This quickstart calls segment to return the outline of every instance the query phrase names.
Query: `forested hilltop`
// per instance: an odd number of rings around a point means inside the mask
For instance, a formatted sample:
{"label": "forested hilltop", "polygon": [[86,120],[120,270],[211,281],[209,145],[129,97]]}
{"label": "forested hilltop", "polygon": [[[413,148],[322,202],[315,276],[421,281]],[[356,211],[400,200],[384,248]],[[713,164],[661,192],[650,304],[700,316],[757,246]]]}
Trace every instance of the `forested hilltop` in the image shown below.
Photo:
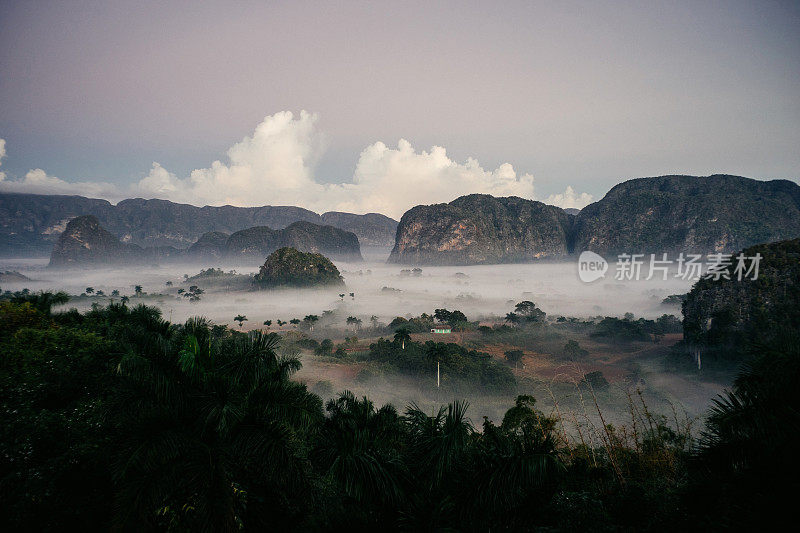
{"label": "forested hilltop", "polygon": [[[471,421],[468,401],[454,401],[432,412],[415,406],[379,406],[345,391],[326,402],[291,377],[301,366],[296,356],[283,352],[281,335],[259,331],[240,333],[195,317],[182,324],[168,324],[156,308],[114,303],[85,312],[51,313],[52,306],[66,302],[66,294],[5,293],[0,302],[0,526],[5,530],[97,530],[220,531],[267,528],[284,531],[396,530],[525,531],[636,531],[745,529],[763,530],[791,523],[800,470],[795,451],[800,403],[795,391],[800,375],[800,344],[782,341],[759,347],[731,390],[716,401],[700,440],[676,420],[653,415],[639,399],[632,399],[630,425],[604,425],[593,439],[566,436],[561,415],[541,412],[532,396],[519,396],[500,420]],[[419,349],[399,330],[394,339],[370,347],[376,358]],[[458,361],[481,356],[431,343],[427,351]],[[532,325],[544,317],[525,301],[517,306]],[[586,380],[586,399],[591,403],[598,381]],[[452,311],[447,319],[460,323]]]}

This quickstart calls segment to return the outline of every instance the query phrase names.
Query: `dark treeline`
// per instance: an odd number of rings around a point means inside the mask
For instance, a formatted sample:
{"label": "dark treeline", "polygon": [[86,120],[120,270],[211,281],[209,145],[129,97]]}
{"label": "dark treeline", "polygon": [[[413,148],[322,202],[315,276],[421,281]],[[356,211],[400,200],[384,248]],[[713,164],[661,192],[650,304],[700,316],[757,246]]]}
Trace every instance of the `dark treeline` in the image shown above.
{"label": "dark treeline", "polygon": [[[370,530],[553,531],[595,530],[762,529],[793,514],[789,502],[798,488],[798,461],[794,447],[800,427],[800,403],[795,388],[800,379],[800,349],[793,341],[757,350],[729,393],[716,401],[700,440],[639,405],[631,427],[604,426],[600,443],[565,435],[560,419],[540,413],[532,396],[519,396],[501,420],[470,421],[467,401],[455,401],[432,413],[411,404],[401,410],[344,392],[326,403],[290,377],[301,367],[297,358],[278,355],[279,335],[258,332],[242,333],[195,318],[183,324],[168,324],[154,307],[113,304],[86,312],[50,313],[50,305],[63,303],[63,295],[28,294],[0,300],[0,528],[7,531],[40,530],[228,531],[269,529],[312,531]],[[388,358],[414,348],[403,335],[374,348]],[[470,355],[441,348],[455,362]]]}

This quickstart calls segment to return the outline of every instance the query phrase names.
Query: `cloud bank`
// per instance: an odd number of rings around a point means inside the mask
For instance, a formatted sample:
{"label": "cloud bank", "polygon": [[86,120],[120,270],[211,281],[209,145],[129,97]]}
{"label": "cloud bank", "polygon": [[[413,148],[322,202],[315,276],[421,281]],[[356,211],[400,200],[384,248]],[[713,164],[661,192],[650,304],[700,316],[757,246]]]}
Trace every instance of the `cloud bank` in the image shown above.
{"label": "cloud bank", "polygon": [[581,209],[593,201],[592,195],[585,193],[576,194],[572,186],[567,185],[565,193],[549,195],[544,201],[544,203],[558,206],[564,208],[576,208]]}
{"label": "cloud bank", "polygon": [[[324,137],[317,127],[317,115],[302,111],[296,117],[292,112],[284,111],[266,117],[256,128],[252,135],[233,145],[227,152],[227,162],[215,161],[207,168],[197,169],[181,178],[155,161],[146,176],[125,190],[104,182],[70,182],[48,175],[41,169],[30,170],[21,180],[7,180],[0,173],[0,190],[10,191],[98,196],[114,200],[132,196],[159,198],[198,205],[235,205],[239,206],[296,205],[320,212],[332,210],[360,213],[378,212],[397,218],[414,205],[448,202],[464,194],[479,193],[535,199],[533,175],[526,173],[518,174],[510,163],[503,163],[495,169],[485,169],[472,157],[461,163],[449,158],[444,147],[434,146],[428,151],[415,149],[406,139],[400,139],[395,148],[379,142],[369,145],[361,152],[350,182],[335,184],[320,183],[315,178],[315,167],[325,145]],[[587,193],[577,194],[569,185],[563,194],[551,195],[545,202],[564,207],[583,207],[593,200]],[[0,154],[6,154],[3,142]]]}

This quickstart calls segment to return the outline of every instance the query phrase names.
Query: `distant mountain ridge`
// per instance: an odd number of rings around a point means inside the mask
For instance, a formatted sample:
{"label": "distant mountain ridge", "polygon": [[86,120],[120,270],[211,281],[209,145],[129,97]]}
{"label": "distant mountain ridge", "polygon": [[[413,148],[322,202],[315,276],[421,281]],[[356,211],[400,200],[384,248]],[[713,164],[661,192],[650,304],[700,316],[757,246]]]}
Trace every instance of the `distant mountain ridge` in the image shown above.
{"label": "distant mountain ridge", "polygon": [[737,176],[715,175],[704,177],[674,175],[630,180],[616,186],[600,200],[582,209],[575,216],[557,207],[515,197],[497,198],[487,195],[467,195],[449,203],[415,207],[405,213],[398,226],[396,241],[389,262],[406,264],[447,264],[460,265],[502,263],[565,258],[571,253],[590,250],[608,257],[623,253],[663,254],[696,253],[731,253],[756,244],[800,237],[800,186],[787,180],[761,181]]}
{"label": "distant mountain ridge", "polygon": [[229,235],[219,232],[210,232],[204,235],[186,251],[169,246],[145,247],[123,242],[105,229],[94,215],[83,215],[70,220],[54,245],[50,258],[50,267],[85,267],[111,265],[125,265],[183,261],[229,260],[239,262],[256,259],[254,264],[261,264],[266,257],[276,250],[288,246],[303,252],[315,254],[321,253],[337,259],[352,261],[362,261],[358,239],[354,233],[329,226],[315,224],[308,222],[296,222],[283,229],[276,230],[263,226],[246,229]]}
{"label": "distant mountain ridge", "polygon": [[397,222],[383,215],[372,213],[364,215],[334,212],[319,214],[303,208],[291,206],[267,206],[257,207],[211,206],[199,207],[162,200],[128,199],[115,205],[105,200],[74,196],[0,193],[0,256],[36,256],[47,255],[70,220],[81,215],[93,215],[104,228],[124,242],[145,247],[172,246],[178,248],[186,248],[195,243],[204,233],[215,231],[229,234],[259,225],[281,230],[294,222],[305,221],[320,225],[330,225],[356,234],[362,246],[391,246],[394,242]]}

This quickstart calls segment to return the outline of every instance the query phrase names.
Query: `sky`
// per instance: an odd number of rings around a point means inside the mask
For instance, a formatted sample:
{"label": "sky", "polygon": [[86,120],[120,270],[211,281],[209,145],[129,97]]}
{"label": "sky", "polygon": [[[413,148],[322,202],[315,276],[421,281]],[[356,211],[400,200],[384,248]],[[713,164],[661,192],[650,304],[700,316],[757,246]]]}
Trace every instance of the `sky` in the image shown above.
{"label": "sky", "polygon": [[76,194],[117,200],[128,197],[162,198],[199,205],[297,205],[320,211],[382,212],[398,219],[412,205],[445,202],[467,193],[514,195],[569,207],[583,207],[626,179],[653,175],[730,173],[761,179],[798,179],[800,166],[800,1],[544,2],[81,2],[19,2],[0,0],[0,191]]}

